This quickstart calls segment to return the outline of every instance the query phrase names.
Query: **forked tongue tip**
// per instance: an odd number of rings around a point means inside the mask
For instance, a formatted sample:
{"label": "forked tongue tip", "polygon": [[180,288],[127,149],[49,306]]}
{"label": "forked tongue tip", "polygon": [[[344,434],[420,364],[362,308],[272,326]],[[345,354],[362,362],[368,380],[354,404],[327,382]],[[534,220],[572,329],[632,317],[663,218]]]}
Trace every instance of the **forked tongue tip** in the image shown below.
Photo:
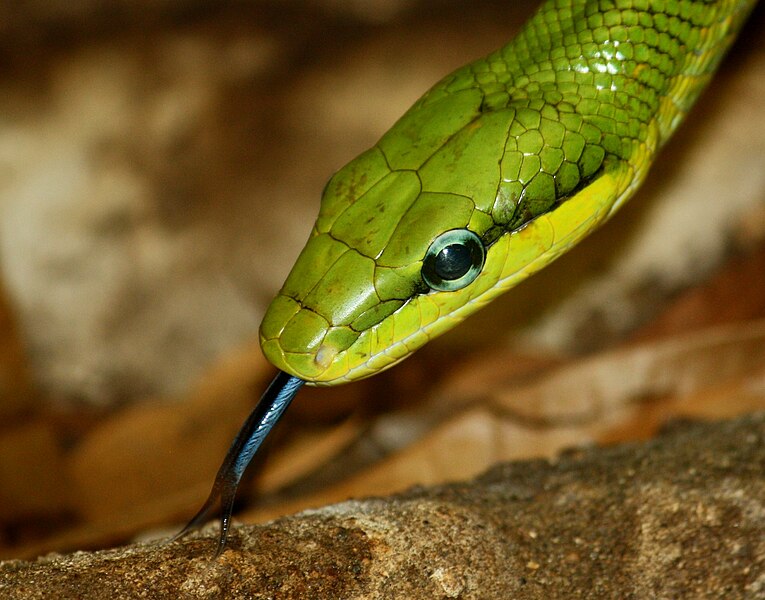
{"label": "forked tongue tip", "polygon": [[279,371],[262,396],[256,407],[247,418],[234,439],[218,471],[209,495],[202,507],[183,529],[169,541],[175,541],[204,524],[212,512],[217,500],[220,499],[221,508],[219,540],[215,556],[222,554],[226,546],[237,488],[244,472],[264,440],[282,416],[300,388],[306,382],[302,379]]}

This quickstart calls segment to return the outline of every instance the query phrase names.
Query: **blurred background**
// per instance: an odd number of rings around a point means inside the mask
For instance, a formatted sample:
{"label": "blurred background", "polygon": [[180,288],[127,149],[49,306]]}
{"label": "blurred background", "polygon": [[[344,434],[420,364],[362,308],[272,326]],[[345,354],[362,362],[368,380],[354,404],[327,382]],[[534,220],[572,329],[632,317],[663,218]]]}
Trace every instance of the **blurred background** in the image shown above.
{"label": "blurred background", "polygon": [[[29,557],[49,551],[95,548],[126,542],[142,532],[171,533],[201,504],[230,440],[273,374],[256,345],[259,320],[309,233],[323,186],[330,174],[369,146],[432,84],[455,68],[505,44],[536,7],[536,2],[425,0],[141,0],[25,1],[0,9],[0,557]],[[673,416],[721,418],[765,406],[765,206],[765,50],[763,9],[756,11],[714,83],[659,159],[645,188],[609,224],[568,255],[395,369],[368,381],[334,389],[303,390],[242,495],[242,520],[256,521],[352,496],[388,493],[415,484],[469,477],[498,460],[551,455],[570,445],[647,437]]]}

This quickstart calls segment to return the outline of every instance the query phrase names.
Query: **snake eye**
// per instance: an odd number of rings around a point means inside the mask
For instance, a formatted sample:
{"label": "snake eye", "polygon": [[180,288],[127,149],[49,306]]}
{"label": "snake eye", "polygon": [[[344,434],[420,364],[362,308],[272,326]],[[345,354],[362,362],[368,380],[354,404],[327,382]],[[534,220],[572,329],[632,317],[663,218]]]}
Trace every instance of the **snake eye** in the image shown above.
{"label": "snake eye", "polygon": [[460,289],[474,281],[483,267],[485,256],[485,249],[479,237],[471,231],[466,229],[457,229],[444,232],[432,242],[423,260],[422,275],[425,282],[431,289],[439,291],[452,291]]}

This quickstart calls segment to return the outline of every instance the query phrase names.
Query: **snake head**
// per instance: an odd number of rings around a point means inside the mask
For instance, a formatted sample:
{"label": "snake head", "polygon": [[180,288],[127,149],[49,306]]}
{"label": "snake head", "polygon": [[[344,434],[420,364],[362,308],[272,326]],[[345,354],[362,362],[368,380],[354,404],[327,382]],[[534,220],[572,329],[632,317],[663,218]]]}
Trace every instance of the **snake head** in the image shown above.
{"label": "snake head", "polygon": [[[540,268],[598,223],[614,202],[619,182],[598,177],[594,186],[593,174],[606,175],[601,133],[589,126],[592,143],[586,137],[588,129],[576,113],[562,120],[556,110],[523,102],[515,106],[506,95],[490,96],[471,83],[472,72],[462,70],[440,83],[414,105],[374,147],[332,176],[323,193],[320,212],[311,235],[283,287],[270,306],[261,325],[261,345],[268,359],[280,369],[312,383],[328,385],[365,377],[395,364],[436,335],[449,329],[497,295]],[[593,187],[592,193],[578,194],[585,204],[561,201]]]}
{"label": "snake head", "polygon": [[[365,376],[400,360],[429,338],[421,332],[424,321],[419,299],[451,286],[450,281],[459,278],[467,286],[483,266],[485,251],[481,237],[493,223],[488,215],[477,210],[471,196],[424,189],[420,167],[455,133],[474,120],[480,111],[481,94],[475,89],[429,105],[416,104],[380,142],[332,176],[323,193],[320,212],[311,235],[282,288],[270,306],[261,325],[261,344],[268,359],[281,369],[314,383],[333,383]],[[459,236],[469,236],[467,252],[460,252],[464,244]],[[441,244],[438,253],[430,247]]]}

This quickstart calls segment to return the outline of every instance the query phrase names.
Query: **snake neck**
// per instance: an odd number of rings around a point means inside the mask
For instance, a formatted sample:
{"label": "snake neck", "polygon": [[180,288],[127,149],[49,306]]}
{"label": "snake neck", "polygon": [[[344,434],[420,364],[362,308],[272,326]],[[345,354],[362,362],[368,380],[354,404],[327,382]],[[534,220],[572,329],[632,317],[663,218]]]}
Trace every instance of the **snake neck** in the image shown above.
{"label": "snake neck", "polygon": [[[569,105],[607,134],[646,142],[649,136],[646,125],[655,121],[658,128],[657,142],[659,146],[667,140],[703,90],[757,0],[547,0],[508,45],[452,75],[435,95],[479,86],[484,95],[484,110],[491,110],[507,106],[532,107]],[[628,160],[630,151],[615,153]]]}
{"label": "snake neck", "polygon": [[558,206],[562,201],[581,190],[607,169],[623,172],[613,196],[615,208],[632,195],[644,178],[657,150],[669,139],[710,79],[756,0],[547,0],[508,45],[450,75],[419,101],[423,106],[464,90],[479,89],[483,98],[480,110],[484,114],[512,109],[515,113],[502,159],[502,176],[491,214],[500,232],[515,229]]}

